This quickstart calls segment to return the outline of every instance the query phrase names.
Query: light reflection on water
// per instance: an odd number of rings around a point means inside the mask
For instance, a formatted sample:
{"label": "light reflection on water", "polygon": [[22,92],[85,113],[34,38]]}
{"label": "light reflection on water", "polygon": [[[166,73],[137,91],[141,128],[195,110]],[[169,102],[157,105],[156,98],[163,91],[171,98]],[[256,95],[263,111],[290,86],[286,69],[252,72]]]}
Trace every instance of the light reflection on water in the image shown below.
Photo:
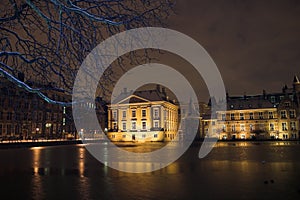
{"label": "light reflection on water", "polygon": [[[197,199],[207,197],[211,199],[222,198],[238,199],[242,198],[249,199],[260,197],[265,199],[278,198],[300,198],[300,145],[296,142],[220,142],[206,158],[200,160],[197,156],[201,144],[193,144],[183,156],[174,163],[160,170],[143,174],[133,174],[116,171],[100,163],[92,157],[83,145],[78,145],[16,149],[0,150],[0,180],[3,195],[7,194],[18,199],[55,199],[59,198],[74,199],[166,199]],[[151,149],[151,143],[144,146],[123,146],[139,153],[143,149]],[[152,165],[153,163],[134,164],[130,163],[117,163],[131,167],[143,167],[143,165]],[[11,192],[18,188],[18,193]]]}

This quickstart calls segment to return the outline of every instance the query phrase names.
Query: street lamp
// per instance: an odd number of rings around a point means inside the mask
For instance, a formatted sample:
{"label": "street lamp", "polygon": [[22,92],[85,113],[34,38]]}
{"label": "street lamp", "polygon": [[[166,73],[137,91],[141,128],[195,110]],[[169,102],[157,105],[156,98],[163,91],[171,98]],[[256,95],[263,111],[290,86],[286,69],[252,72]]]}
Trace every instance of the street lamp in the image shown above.
{"label": "street lamp", "polygon": [[84,129],[81,129],[80,134],[80,139],[83,139],[83,133]]}
{"label": "street lamp", "polygon": [[35,136],[37,139],[37,135],[39,131],[39,128],[37,126],[36,131],[36,136]]}

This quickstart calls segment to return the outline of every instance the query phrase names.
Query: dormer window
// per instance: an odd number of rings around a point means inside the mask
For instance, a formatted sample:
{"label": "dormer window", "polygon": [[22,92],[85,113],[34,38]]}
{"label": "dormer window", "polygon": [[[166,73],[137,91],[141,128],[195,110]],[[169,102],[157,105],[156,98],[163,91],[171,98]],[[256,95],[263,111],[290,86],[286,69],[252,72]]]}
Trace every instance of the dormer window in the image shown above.
{"label": "dormer window", "polygon": [[275,96],[271,96],[271,102],[274,103],[276,102],[276,100]]}

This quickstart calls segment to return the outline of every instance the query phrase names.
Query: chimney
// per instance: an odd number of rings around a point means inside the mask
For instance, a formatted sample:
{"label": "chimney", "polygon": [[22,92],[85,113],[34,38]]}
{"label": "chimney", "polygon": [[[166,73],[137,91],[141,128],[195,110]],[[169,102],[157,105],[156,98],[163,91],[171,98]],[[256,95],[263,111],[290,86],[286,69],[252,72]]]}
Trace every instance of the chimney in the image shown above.
{"label": "chimney", "polygon": [[244,100],[248,99],[247,98],[246,92],[244,92]]}
{"label": "chimney", "polygon": [[282,89],[282,92],[285,93],[286,93],[286,92],[288,88],[286,84]]}
{"label": "chimney", "polygon": [[127,92],[127,88],[123,88],[123,93],[126,94]]}
{"label": "chimney", "polygon": [[267,95],[266,90],[263,90],[263,99],[267,99]]}

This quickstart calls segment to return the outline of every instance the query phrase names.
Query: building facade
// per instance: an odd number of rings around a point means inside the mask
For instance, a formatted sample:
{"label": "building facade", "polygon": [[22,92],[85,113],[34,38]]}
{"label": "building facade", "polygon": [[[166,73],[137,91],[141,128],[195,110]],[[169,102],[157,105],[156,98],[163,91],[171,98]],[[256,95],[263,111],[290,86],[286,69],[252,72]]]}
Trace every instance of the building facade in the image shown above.
{"label": "building facade", "polygon": [[178,128],[178,107],[174,101],[170,101],[164,89],[159,87],[155,90],[138,91],[131,95],[125,89],[116,100],[114,104],[108,105],[108,138],[113,141],[168,141],[173,140],[176,136]]}
{"label": "building facade", "polygon": [[[0,136],[2,139],[17,138],[21,139],[36,138],[45,138],[49,139],[54,138],[63,138],[65,133],[69,133],[75,130],[73,123],[70,123],[70,119],[71,113],[69,108],[67,107],[51,104],[47,102],[37,95],[26,91],[18,87],[3,77],[0,77]],[[51,90],[43,92],[50,98],[57,101],[68,101],[68,96],[64,93],[60,91],[49,91]],[[27,84],[32,85],[33,83],[28,82]]]}
{"label": "building facade", "polygon": [[299,106],[300,98],[300,82],[297,76],[295,76],[293,82],[293,87],[288,89],[287,85],[283,87],[282,92],[268,94],[264,91],[262,95],[248,96],[238,96],[230,97],[227,95],[227,111],[218,111],[212,115],[203,116],[202,122],[203,128],[203,135],[209,137],[217,137],[222,140],[231,139],[277,139],[288,140],[286,139],[296,140],[300,138],[299,118],[300,114]]}

